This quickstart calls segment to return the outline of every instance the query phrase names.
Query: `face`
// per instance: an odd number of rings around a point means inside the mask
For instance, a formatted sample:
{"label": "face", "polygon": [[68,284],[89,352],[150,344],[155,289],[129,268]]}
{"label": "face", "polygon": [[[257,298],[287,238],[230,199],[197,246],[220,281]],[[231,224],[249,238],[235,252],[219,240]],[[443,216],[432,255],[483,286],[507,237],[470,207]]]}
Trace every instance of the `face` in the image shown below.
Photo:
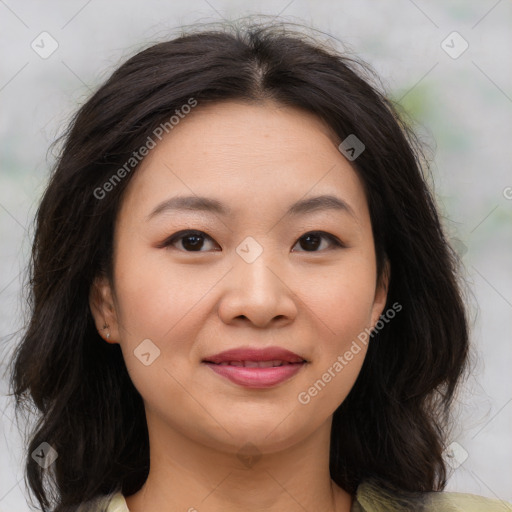
{"label": "face", "polygon": [[[91,307],[100,333],[104,323],[109,324],[110,342],[119,343],[132,381],[144,400],[148,425],[157,425],[201,444],[234,453],[249,441],[262,452],[279,450],[303,440],[330,419],[355,382],[366,353],[366,345],[357,340],[359,335],[376,324],[386,301],[386,282],[378,286],[371,223],[363,186],[355,171],[337,148],[339,141],[324,123],[310,113],[269,103],[255,105],[230,102],[198,107],[185,118],[142,161],[126,190],[114,230],[114,283],[98,277],[91,292]],[[303,361],[277,368],[251,368],[251,356],[271,347],[290,351]],[[231,356],[229,367],[214,363],[215,355],[231,349],[250,349],[246,354]],[[176,197],[191,197],[195,202],[170,203]],[[283,354],[266,352],[266,359],[273,359],[282,361]],[[197,202],[200,196],[212,202]]]}

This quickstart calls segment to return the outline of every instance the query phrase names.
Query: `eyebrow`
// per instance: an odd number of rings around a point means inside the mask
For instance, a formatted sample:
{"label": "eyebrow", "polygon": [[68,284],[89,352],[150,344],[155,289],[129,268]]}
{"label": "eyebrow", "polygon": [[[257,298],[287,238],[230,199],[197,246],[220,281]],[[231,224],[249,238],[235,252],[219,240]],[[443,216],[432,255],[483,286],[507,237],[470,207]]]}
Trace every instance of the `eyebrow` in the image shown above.
{"label": "eyebrow", "polygon": [[[148,221],[156,216],[165,212],[182,210],[189,211],[204,211],[214,213],[225,217],[232,215],[232,209],[215,199],[201,196],[177,196],[166,200],[156,206],[146,219]],[[333,210],[345,212],[356,218],[354,211],[347,202],[333,195],[326,194],[306,199],[302,199],[292,204],[285,215],[298,216],[322,210]]]}

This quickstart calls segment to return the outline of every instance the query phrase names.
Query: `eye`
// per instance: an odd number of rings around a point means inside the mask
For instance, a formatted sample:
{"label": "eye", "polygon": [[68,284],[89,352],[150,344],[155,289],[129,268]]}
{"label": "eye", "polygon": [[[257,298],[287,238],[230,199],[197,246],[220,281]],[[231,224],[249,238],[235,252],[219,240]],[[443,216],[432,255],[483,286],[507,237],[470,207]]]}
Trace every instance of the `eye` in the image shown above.
{"label": "eye", "polygon": [[316,231],[307,233],[302,236],[297,243],[305,250],[296,252],[320,252],[316,249],[322,245],[322,240],[328,240],[333,248],[340,248],[345,247],[343,243],[333,235],[325,232],[320,231]]}
{"label": "eye", "polygon": [[[212,238],[202,231],[192,230],[184,230],[174,234],[163,242],[160,246],[161,247],[175,246],[177,243],[181,243],[181,247],[186,252],[207,252],[201,250],[204,246],[205,239],[214,242]],[[181,248],[175,247],[179,250]]]}
{"label": "eye", "polygon": [[[212,238],[202,231],[194,230],[184,230],[174,234],[163,242],[159,247],[167,247],[172,246],[180,250],[187,252],[206,252],[210,249],[201,250],[205,247],[205,241],[210,241],[217,245]],[[296,252],[319,252],[326,248],[322,246],[322,241],[326,241],[334,248],[340,248],[345,247],[343,243],[338,240],[335,236],[325,232],[319,231],[315,231],[304,234],[298,241],[296,245],[299,244],[303,250],[295,251]],[[214,251],[222,250],[213,248]],[[178,243],[182,247],[177,247]]]}

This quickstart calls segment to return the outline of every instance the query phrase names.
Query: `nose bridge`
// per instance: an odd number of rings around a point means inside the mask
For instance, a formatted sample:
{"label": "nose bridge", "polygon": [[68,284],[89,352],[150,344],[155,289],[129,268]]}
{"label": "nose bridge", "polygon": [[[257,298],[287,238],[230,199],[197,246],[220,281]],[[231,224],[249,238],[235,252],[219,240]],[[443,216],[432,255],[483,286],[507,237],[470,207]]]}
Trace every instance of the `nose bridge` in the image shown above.
{"label": "nose bridge", "polygon": [[246,240],[237,247],[234,265],[235,277],[242,291],[247,290],[255,298],[261,296],[269,299],[277,293],[279,293],[282,283],[279,278],[279,269],[283,267],[278,260],[270,247],[264,247],[252,240]]}
{"label": "nose bridge", "polygon": [[263,327],[276,317],[292,319],[296,314],[296,308],[292,292],[286,284],[286,280],[284,276],[285,262],[280,263],[276,254],[269,248],[264,248],[253,239],[244,241],[237,248],[233,260],[233,268],[229,275],[227,291],[223,296],[219,311],[223,320],[228,323],[239,317],[245,317],[254,324]]}

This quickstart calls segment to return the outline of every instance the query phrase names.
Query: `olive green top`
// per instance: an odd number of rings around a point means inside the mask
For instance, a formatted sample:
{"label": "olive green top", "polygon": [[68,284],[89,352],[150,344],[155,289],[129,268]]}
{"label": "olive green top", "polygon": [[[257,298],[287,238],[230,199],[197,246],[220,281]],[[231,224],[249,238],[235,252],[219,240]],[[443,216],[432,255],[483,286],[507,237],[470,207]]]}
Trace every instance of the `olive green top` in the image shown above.
{"label": "olive green top", "polygon": [[[437,492],[409,493],[399,497],[395,494],[389,494],[373,483],[363,482],[359,486],[350,512],[493,512],[512,512],[512,504],[502,500],[488,498],[471,494],[451,492]],[[93,502],[80,506],[77,512],[130,512],[125,499],[121,491],[110,495],[101,497]]]}

